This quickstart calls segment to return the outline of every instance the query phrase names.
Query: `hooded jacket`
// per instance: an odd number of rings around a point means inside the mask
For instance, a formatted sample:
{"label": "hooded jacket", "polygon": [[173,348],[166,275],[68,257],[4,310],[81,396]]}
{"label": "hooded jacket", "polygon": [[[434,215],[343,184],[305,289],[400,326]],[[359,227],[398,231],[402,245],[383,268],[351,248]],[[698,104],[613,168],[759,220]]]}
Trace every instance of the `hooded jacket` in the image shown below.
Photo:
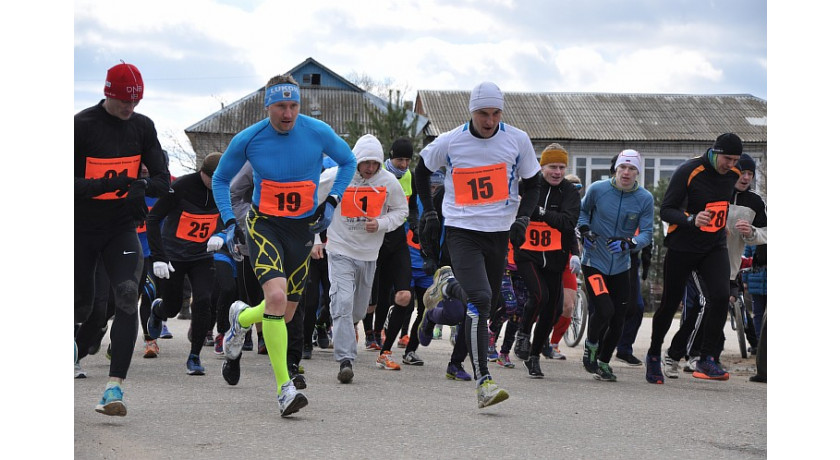
{"label": "hooded jacket", "polygon": [[[741,265],[741,259],[746,245],[763,245],[767,243],[767,220],[765,204],[759,195],[750,189],[740,192],[736,187],[730,202],[727,221],[727,245],[730,262],[730,280],[735,280]],[[748,220],[754,228],[752,234],[745,237],[734,227],[738,219]]]}
{"label": "hooded jacket", "polygon": [[[401,185],[394,175],[383,169],[384,156],[381,144],[374,136],[367,134],[359,139],[353,149],[357,162],[357,169],[350,182],[327,230],[327,239],[326,250],[332,254],[340,254],[357,260],[368,261],[375,261],[386,233],[400,227],[408,216],[408,206],[406,197]],[[318,196],[319,203],[325,200],[336,178],[337,168],[330,168],[321,173]],[[367,160],[376,160],[381,167],[370,179],[365,179],[358,173],[358,165]],[[376,219],[380,228],[374,233],[368,233],[364,227],[368,219]],[[316,235],[315,244],[321,243],[320,236]]]}

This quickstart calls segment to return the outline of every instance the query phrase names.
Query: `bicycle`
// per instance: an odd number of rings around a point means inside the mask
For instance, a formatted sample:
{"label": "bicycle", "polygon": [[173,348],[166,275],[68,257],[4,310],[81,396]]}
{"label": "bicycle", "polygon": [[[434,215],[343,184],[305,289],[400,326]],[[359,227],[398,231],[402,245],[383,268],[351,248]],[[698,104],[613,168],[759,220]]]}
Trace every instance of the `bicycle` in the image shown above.
{"label": "bicycle", "polygon": [[740,269],[736,277],[736,281],[739,287],[737,296],[734,301],[729,301],[729,312],[730,324],[732,328],[736,333],[738,341],[740,353],[742,358],[748,358],[747,340],[745,328],[749,321],[747,317],[747,311],[744,299],[744,293],[742,279],[742,274],[751,269],[749,267]]}
{"label": "bicycle", "polygon": [[564,341],[567,346],[571,347],[575,347],[583,338],[588,319],[588,303],[585,290],[582,279],[578,275],[575,305],[570,324],[564,335]]}

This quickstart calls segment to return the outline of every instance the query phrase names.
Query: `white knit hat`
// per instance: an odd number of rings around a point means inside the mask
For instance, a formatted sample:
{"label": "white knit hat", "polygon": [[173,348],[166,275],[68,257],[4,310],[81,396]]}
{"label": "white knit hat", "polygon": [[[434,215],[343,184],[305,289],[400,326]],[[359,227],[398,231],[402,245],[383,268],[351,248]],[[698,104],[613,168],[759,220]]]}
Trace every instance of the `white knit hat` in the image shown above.
{"label": "white knit hat", "polygon": [[641,155],[636,150],[630,149],[626,149],[619,153],[616,160],[615,165],[615,169],[617,170],[619,165],[623,163],[628,164],[635,167],[637,171],[641,172]]}
{"label": "white knit hat", "polygon": [[358,163],[370,160],[374,160],[381,164],[384,162],[384,154],[382,145],[376,137],[370,134],[366,134],[359,138],[352,150],[356,157]]}
{"label": "white knit hat", "polygon": [[482,108],[497,108],[504,111],[504,100],[502,92],[495,83],[489,82],[482,82],[472,90],[469,105],[469,110],[471,113]]}

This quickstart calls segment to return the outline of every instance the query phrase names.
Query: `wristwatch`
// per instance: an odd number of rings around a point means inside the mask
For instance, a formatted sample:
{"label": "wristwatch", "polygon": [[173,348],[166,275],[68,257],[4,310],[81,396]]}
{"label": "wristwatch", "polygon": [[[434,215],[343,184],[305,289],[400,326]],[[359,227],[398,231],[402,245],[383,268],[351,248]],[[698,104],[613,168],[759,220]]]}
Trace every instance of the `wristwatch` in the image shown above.
{"label": "wristwatch", "polygon": [[687,223],[690,224],[694,224],[694,220],[696,216],[695,214],[690,214],[687,218]]}

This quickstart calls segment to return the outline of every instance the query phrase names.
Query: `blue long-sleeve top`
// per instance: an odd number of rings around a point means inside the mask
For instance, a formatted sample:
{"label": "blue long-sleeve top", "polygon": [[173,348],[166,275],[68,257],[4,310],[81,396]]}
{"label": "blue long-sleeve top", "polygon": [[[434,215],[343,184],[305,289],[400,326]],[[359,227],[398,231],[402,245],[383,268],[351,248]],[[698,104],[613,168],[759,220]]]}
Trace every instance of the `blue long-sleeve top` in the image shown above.
{"label": "blue long-sleeve top", "polygon": [[230,200],[230,182],[248,160],[253,168],[254,189],[252,199],[253,205],[259,207],[263,180],[285,183],[311,181],[314,185],[311,198],[314,206],[305,212],[290,218],[301,219],[311,217],[318,203],[318,187],[324,153],[339,165],[338,174],[329,194],[342,197],[356,170],[356,159],[348,144],[341,138],[324,122],[304,115],[298,115],[294,126],[288,133],[281,133],[274,129],[267,118],[250,126],[235,136],[224,153],[213,176],[212,184],[213,194],[223,222],[228,225],[235,219]]}
{"label": "blue long-sleeve top", "polygon": [[651,244],[653,236],[654,201],[651,193],[637,185],[629,191],[623,191],[615,186],[613,178],[596,182],[589,187],[582,201],[577,227],[586,226],[599,236],[591,249],[584,249],[582,264],[592,267],[607,275],[613,275],[629,270],[631,266],[630,249],[614,254],[607,249],[608,238],[635,238],[638,249]]}

